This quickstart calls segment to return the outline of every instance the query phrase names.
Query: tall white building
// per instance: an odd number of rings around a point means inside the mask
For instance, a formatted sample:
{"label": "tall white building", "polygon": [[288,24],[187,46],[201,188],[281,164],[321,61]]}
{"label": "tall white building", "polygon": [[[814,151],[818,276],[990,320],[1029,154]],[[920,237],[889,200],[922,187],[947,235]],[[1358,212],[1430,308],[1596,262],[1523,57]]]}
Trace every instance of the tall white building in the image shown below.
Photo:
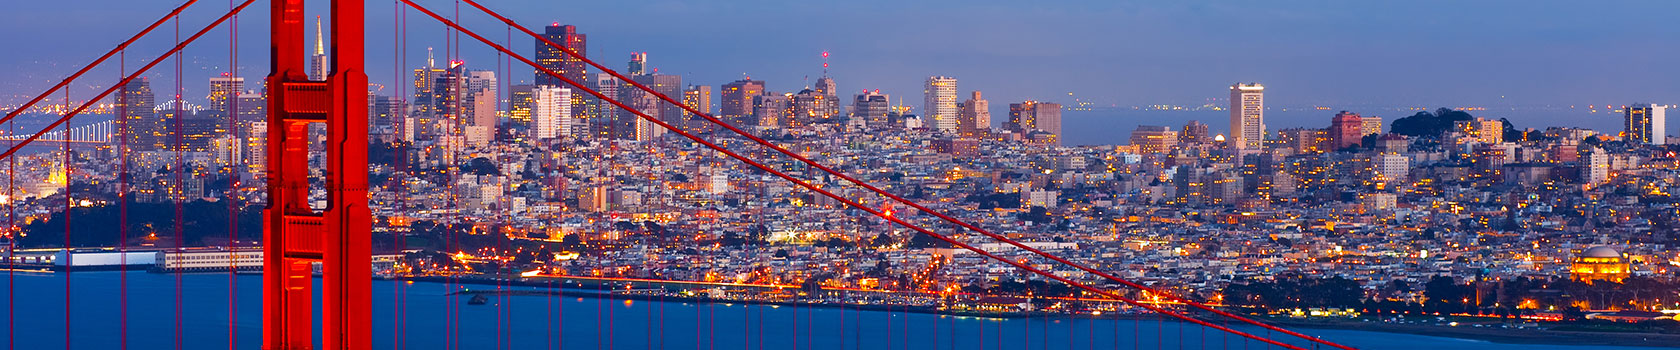
{"label": "tall white building", "polygon": [[1383,153],[1373,157],[1372,161],[1379,179],[1395,182],[1403,182],[1408,181],[1410,160],[1408,156],[1394,153]]}
{"label": "tall white building", "polygon": [[1593,187],[1605,183],[1608,179],[1611,166],[1611,160],[1607,151],[1594,147],[1588,147],[1581,151],[1579,162],[1583,167],[1580,174],[1582,182]]}
{"label": "tall white building", "polygon": [[1630,142],[1636,142],[1654,145],[1663,145],[1666,141],[1666,105],[1655,105],[1640,103],[1631,105],[1624,109],[1625,125],[1625,139]]}
{"label": "tall white building", "polygon": [[1265,132],[1264,115],[1264,87],[1257,83],[1238,83],[1231,86],[1230,93],[1230,128],[1232,140],[1229,144],[1238,150],[1247,148],[1256,149],[1262,148]]}
{"label": "tall white building", "polygon": [[544,140],[571,136],[574,128],[571,111],[572,91],[568,88],[552,86],[535,86],[532,90],[532,124],[531,128],[534,138],[538,140]]}
{"label": "tall white building", "polygon": [[922,117],[924,121],[930,121],[931,126],[941,132],[954,134],[958,131],[957,82],[955,78],[940,76],[927,78],[924,93],[925,97]]}

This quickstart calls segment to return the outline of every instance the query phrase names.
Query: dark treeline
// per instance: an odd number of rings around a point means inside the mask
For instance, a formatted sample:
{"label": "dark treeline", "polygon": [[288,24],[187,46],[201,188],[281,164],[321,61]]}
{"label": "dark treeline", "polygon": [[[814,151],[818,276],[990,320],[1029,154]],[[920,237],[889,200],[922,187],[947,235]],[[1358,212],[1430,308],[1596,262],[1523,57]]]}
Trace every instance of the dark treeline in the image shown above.
{"label": "dark treeline", "polygon": [[[127,206],[126,231],[123,225],[123,206],[116,203],[99,206],[75,207],[70,209],[70,245],[78,247],[97,247],[116,246],[122,243],[125,231],[128,246],[152,245],[172,247],[177,245],[176,203],[143,203],[130,200]],[[237,215],[238,239],[243,242],[254,242],[261,239],[261,206],[246,206],[230,209],[226,202],[193,201],[181,203],[180,242],[187,246],[227,245],[230,227],[229,215]],[[33,218],[22,226],[23,232],[17,243],[23,248],[57,248],[65,245],[65,216],[62,212]]]}

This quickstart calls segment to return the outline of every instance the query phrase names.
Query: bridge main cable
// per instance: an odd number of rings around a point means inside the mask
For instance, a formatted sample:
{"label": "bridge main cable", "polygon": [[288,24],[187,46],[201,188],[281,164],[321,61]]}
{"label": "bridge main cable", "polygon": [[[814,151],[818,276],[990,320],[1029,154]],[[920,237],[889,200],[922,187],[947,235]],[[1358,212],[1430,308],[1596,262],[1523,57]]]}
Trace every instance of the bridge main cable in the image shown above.
{"label": "bridge main cable", "polygon": [[[926,207],[902,197],[893,194],[824,165],[733,126],[719,119],[674,99],[596,62],[570,48],[554,42],[480,4],[475,0],[462,0],[470,5],[550,46],[572,56],[664,101],[692,113],[757,143],[863,188],[993,239],[1030,252],[1034,254],[1129,287],[1144,291],[1206,311],[1256,326],[1345,350],[1356,350],[1351,347],[1324,340],[1320,338],[1296,332],[1211,307],[1199,302],[1187,299],[1172,293],[1154,289],[1034,248]],[[625,109],[634,111],[633,107]],[[405,3],[414,4],[406,0]]]}
{"label": "bridge main cable", "polygon": [[186,9],[199,0],[189,0],[167,14],[106,53],[31,100],[10,112],[0,119],[0,123],[6,123],[30,108],[35,104],[43,100],[59,89],[64,87],[79,77],[118,53],[124,50],[129,46],[172,18],[176,17]]}
{"label": "bridge main cable", "polygon": [[163,61],[170,56],[175,54],[202,36],[240,12],[257,0],[246,0],[238,6],[186,39],[182,41],[169,50],[134,72],[126,76],[117,83],[106,89],[95,97],[82,104],[75,109],[67,113],[45,128],[14,144],[0,155],[1,160],[12,156],[17,152],[53,129],[65,123],[86,109]]}
{"label": "bridge main cable", "polygon": [[1293,350],[1307,350],[1304,348],[1233,329],[1122,296],[1111,291],[1103,290],[1032,267],[1022,262],[1014,261],[928,230],[831,192],[729,150],[651,116],[542,66],[531,60],[489,40],[409,0],[400,0],[406,4],[445,24],[554,77],[653,123],[710,148],[807,189],[919,232],[984,256],[1042,276],[1062,282],[1100,295],[1182,320]]}

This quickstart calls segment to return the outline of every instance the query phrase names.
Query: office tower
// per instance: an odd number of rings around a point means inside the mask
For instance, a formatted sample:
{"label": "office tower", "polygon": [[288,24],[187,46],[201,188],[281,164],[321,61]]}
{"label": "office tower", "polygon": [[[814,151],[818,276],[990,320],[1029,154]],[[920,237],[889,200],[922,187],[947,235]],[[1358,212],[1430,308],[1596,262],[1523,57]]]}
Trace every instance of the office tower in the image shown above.
{"label": "office tower", "polygon": [[990,123],[989,102],[982,98],[982,93],[979,91],[971,91],[971,98],[961,103],[958,121],[958,131],[961,136],[966,137],[971,137],[984,136],[985,132],[990,129]]}
{"label": "office tower", "polygon": [[827,76],[825,70],[825,75],[817,80],[812,89],[818,94],[828,96],[833,100],[832,96],[836,96],[837,92],[837,86],[832,78]]}
{"label": "office tower", "polygon": [[516,123],[531,123],[531,107],[533,92],[533,85],[521,85],[511,85],[509,93],[509,108],[508,113],[510,120]]}
{"label": "office tower", "polygon": [[539,140],[555,139],[573,135],[574,126],[570,106],[571,106],[572,92],[569,88],[554,86],[540,85],[532,88],[531,116],[532,122],[530,129],[534,139]]}
{"label": "office tower", "polygon": [[[713,89],[708,85],[690,85],[683,90],[683,96],[682,100],[684,105],[709,115],[714,114],[712,109]],[[685,112],[685,116],[689,115]]]}
{"label": "office tower", "polygon": [[791,97],[791,118],[792,125],[804,125],[837,121],[833,119],[840,113],[838,104],[831,95],[825,95],[811,89],[805,89]]}
{"label": "office tower", "polygon": [[753,125],[766,128],[783,126],[788,124],[787,118],[791,99],[791,94],[779,94],[771,92],[765,92],[762,94],[754,97],[752,101],[752,113]]}
{"label": "office tower", "polygon": [[244,140],[246,144],[244,148],[245,154],[243,158],[246,162],[247,168],[250,173],[251,179],[260,179],[266,174],[267,158],[267,136],[268,124],[266,120],[256,120],[249,123],[244,130],[246,136]]}
{"label": "office tower", "polygon": [[209,103],[208,108],[215,114],[223,116],[229,115],[230,107],[229,102],[236,102],[235,97],[242,92],[244,79],[241,77],[232,77],[228,74],[224,72],[223,76],[209,78],[209,94],[207,97]]}
{"label": "office tower", "polygon": [[405,127],[411,129],[413,133],[421,135],[431,135],[435,127],[436,118],[440,112],[437,108],[437,104],[435,100],[437,92],[437,79],[445,75],[446,69],[436,68],[430,48],[428,51],[427,66],[415,69],[413,73],[413,97],[411,106],[412,110],[410,118],[415,123],[409,123]]}
{"label": "office tower", "polygon": [[464,131],[468,143],[478,147],[485,147],[492,141],[497,130],[497,124],[498,118],[497,114],[498,100],[494,90],[484,89],[470,94],[471,106]]}
{"label": "office tower", "polygon": [[1404,182],[1408,181],[1410,160],[1407,156],[1394,153],[1382,153],[1372,157],[1372,162],[1378,176],[1379,180],[1394,182]]}
{"label": "office tower", "polygon": [[1610,167],[1610,158],[1608,152],[1604,149],[1588,146],[1579,149],[1580,177],[1582,183],[1594,186],[1605,183],[1608,179]]}
{"label": "office tower", "polygon": [[926,79],[924,94],[923,116],[939,132],[953,134],[957,133],[957,92],[957,79],[943,76],[936,76]]}
{"label": "office tower", "polygon": [[1053,135],[1060,136],[1062,131],[1061,122],[1061,104],[1042,102],[1029,100],[1021,103],[1010,104],[1010,121],[1006,128],[1011,128],[1011,131],[1027,134],[1037,131],[1045,132]]}
{"label": "office tower", "polygon": [[1330,149],[1337,150],[1359,145],[1362,137],[1363,122],[1363,118],[1356,113],[1352,113],[1347,111],[1340,111],[1332,120],[1331,126],[1328,131],[1331,140]]}
{"label": "office tower", "polygon": [[1130,141],[1131,145],[1136,146],[1139,154],[1160,154],[1169,152],[1179,142],[1179,134],[1166,126],[1139,125],[1131,134]]}
{"label": "office tower", "polygon": [[1377,134],[1382,134],[1382,119],[1378,116],[1366,116],[1362,118],[1360,130],[1361,136]]}
{"label": "office tower", "polygon": [[1261,84],[1255,83],[1246,84],[1238,83],[1231,86],[1230,93],[1230,115],[1231,145],[1236,149],[1258,149],[1262,147],[1265,133],[1264,114],[1264,88]]}
{"label": "office tower", "polygon": [[239,125],[245,130],[251,122],[266,121],[267,116],[265,112],[266,108],[264,96],[259,93],[244,92],[235,96],[236,103],[232,107],[236,112]]}
{"label": "office tower", "polygon": [[308,79],[315,81],[325,81],[327,77],[329,66],[328,57],[325,52],[320,16],[317,16],[316,27],[315,49],[313,53],[310,57],[310,69]]}
{"label": "office tower", "polygon": [[1487,144],[1499,143],[1503,141],[1503,122],[1499,120],[1487,119],[1478,117],[1471,120],[1453,121],[1454,129],[1474,138],[1476,142]]}
{"label": "office tower", "polygon": [[[667,97],[674,98],[680,98],[682,94],[682,79],[681,75],[651,73],[641,75],[634,79],[638,82]],[[648,96],[657,107],[657,116],[663,121],[679,126],[684,112],[681,107],[673,104],[665,103],[653,95]],[[639,94],[646,94],[639,89],[629,89]]]}
{"label": "office tower", "polygon": [[1182,127],[1179,136],[1179,143],[1203,143],[1212,141],[1209,135],[1208,125],[1195,120],[1191,120]]}
{"label": "office tower", "polygon": [[[585,34],[577,32],[577,28],[572,25],[561,25],[555,23],[546,27],[542,39],[535,40],[536,61],[539,66],[553,71],[573,81],[582,83],[587,80],[586,66],[581,57],[587,57],[587,38]],[[566,85],[562,80],[548,75],[539,68],[535,72],[535,85],[543,85],[561,87]],[[557,48],[550,46],[544,39],[576,52],[579,56],[572,56]]]}
{"label": "office tower", "polygon": [[158,150],[162,148],[162,135],[165,126],[161,119],[154,117],[155,96],[146,77],[142,77],[130,81],[121,88],[121,94],[117,104],[118,111],[122,114],[128,136],[126,142],[129,149],[139,151]]}
{"label": "office tower", "polygon": [[1327,129],[1311,128],[1291,128],[1279,131],[1280,138],[1284,146],[1294,154],[1313,154],[1325,152],[1330,143]]}
{"label": "office tower", "polygon": [[863,119],[866,127],[872,129],[886,129],[890,127],[891,123],[889,116],[892,112],[890,104],[890,97],[886,94],[881,94],[879,89],[871,91],[866,90],[861,94],[855,95],[852,110],[852,118]]}
{"label": "office tower", "polygon": [[764,94],[766,85],[763,81],[756,81],[749,79],[744,79],[725,84],[721,86],[720,114],[733,123],[743,123],[750,122],[746,119],[752,115],[753,101],[758,96]]}
{"label": "office tower", "polygon": [[1624,109],[1625,125],[1624,123],[1625,141],[1655,145],[1663,145],[1666,141],[1666,105],[1654,105],[1643,103],[1636,103]]}
{"label": "office tower", "polygon": [[397,98],[391,96],[375,95],[370,95],[370,108],[368,113],[370,126],[370,132],[378,133],[387,132],[393,132],[393,130],[383,130],[393,128],[399,124],[398,120],[403,117],[406,107],[403,101]]}
{"label": "office tower", "polygon": [[646,61],[647,57],[645,52],[640,52],[638,53],[632,53],[631,59],[629,60],[627,74],[632,78],[646,74],[647,63]]}
{"label": "office tower", "polygon": [[428,127],[428,133],[442,136],[447,135],[456,137],[466,123],[463,119],[467,116],[468,108],[466,101],[467,95],[464,63],[460,61],[450,61],[449,67],[434,77],[431,89],[432,93],[430,97],[433,114],[422,122]]}

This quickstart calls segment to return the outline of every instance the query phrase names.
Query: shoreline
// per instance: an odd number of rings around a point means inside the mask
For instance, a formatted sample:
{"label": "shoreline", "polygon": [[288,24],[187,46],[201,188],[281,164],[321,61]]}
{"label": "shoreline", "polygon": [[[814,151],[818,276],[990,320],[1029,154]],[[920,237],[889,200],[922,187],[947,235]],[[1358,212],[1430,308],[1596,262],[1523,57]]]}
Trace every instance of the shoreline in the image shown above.
{"label": "shoreline", "polygon": [[[1401,324],[1381,322],[1366,322],[1354,320],[1317,321],[1313,320],[1283,320],[1272,318],[1260,319],[1278,326],[1296,328],[1376,332],[1417,335],[1507,344],[1586,346],[1630,346],[1660,348],[1680,348],[1680,334],[1617,332],[1563,331],[1541,327],[1521,328],[1501,328],[1498,322],[1482,323],[1462,323],[1458,326],[1449,326],[1441,323],[1429,324]],[[1474,327],[1475,324],[1494,325],[1494,327]]]}

